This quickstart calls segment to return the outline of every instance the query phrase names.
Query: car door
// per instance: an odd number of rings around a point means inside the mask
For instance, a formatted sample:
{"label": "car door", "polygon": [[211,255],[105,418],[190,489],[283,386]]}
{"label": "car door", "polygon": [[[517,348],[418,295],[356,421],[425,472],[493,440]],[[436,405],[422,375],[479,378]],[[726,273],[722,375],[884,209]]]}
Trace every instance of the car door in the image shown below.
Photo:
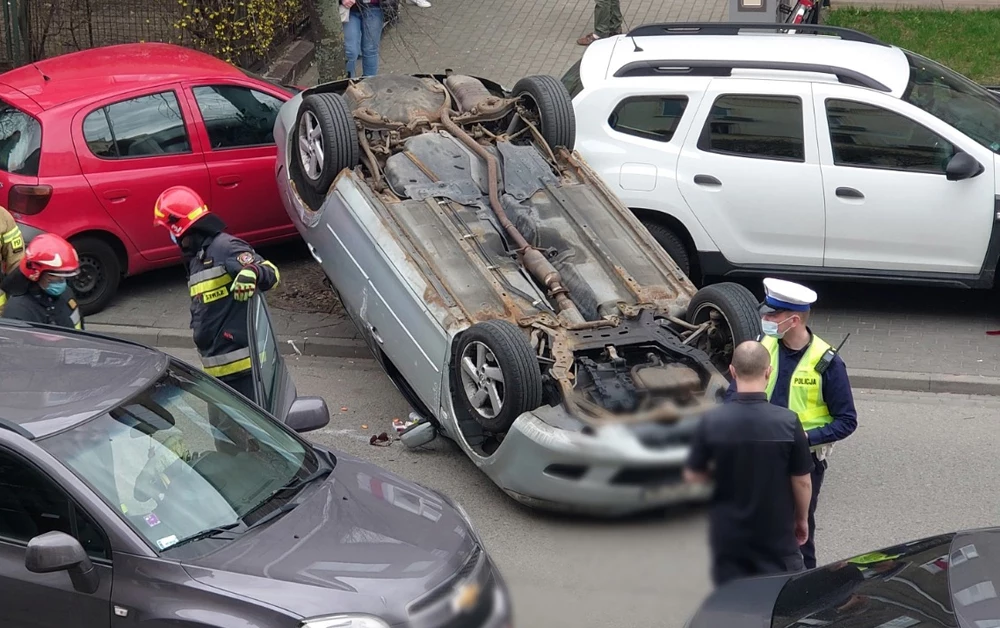
{"label": "car door", "polygon": [[810,85],[806,83],[726,78],[711,81],[678,160],[677,179],[682,195],[696,218],[730,263],[745,265],[791,265],[820,267],[823,262],[823,248],[825,211]]}
{"label": "car door", "polygon": [[[56,626],[70,626],[82,628],[108,628],[111,624],[111,607],[112,573],[110,544],[100,528],[48,475],[16,453],[0,447],[0,614],[4,628],[50,628]],[[67,571],[44,574],[29,572],[24,564],[28,540],[53,530],[74,536],[82,544],[98,572],[99,584],[94,594],[76,590]]]}
{"label": "car door", "polygon": [[205,148],[204,155],[211,183],[211,206],[227,223],[230,232],[255,244],[294,234],[294,227],[282,206],[274,176],[274,165],[277,153],[273,133],[274,123],[279,109],[288,97],[275,90],[252,88],[234,81],[217,80],[207,83],[187,83],[185,88],[192,109],[198,112],[198,132]]}
{"label": "car door", "polygon": [[[995,174],[991,152],[936,118],[893,97],[868,90],[830,84],[815,85],[816,105],[827,213],[824,267],[834,269],[975,274],[981,270],[994,219]],[[966,180],[948,181],[945,165],[958,150],[968,153],[985,166],[982,173]]]}
{"label": "car door", "polygon": [[251,300],[248,306],[248,337],[250,341],[251,358],[258,405],[282,421],[297,396],[295,385],[281,353],[265,297],[258,293]]}
{"label": "car door", "polygon": [[184,185],[192,188],[207,200],[211,191],[207,169],[192,122],[193,116],[178,84],[118,96],[83,109],[74,118],[72,132],[81,168],[97,198],[143,256],[150,260],[166,260],[179,257],[179,250],[170,240],[167,231],[153,226],[152,215],[157,197],[169,186]]}

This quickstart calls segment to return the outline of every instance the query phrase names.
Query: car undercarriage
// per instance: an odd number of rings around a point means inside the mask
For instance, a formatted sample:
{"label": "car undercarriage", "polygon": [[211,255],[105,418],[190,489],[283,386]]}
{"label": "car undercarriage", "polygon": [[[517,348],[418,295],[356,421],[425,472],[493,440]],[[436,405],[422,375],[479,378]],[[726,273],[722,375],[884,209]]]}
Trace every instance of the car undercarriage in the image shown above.
{"label": "car undercarriage", "polygon": [[[719,400],[728,382],[723,378],[734,344],[760,333],[755,300],[749,290],[730,283],[698,290],[637,220],[572,149],[576,131],[571,104],[561,84],[548,75],[524,78],[509,92],[483,79],[453,74],[409,76],[377,75],[306,96],[298,116],[298,137],[290,167],[301,198],[318,210],[337,177],[352,176],[406,254],[398,265],[415,264],[421,276],[423,306],[454,338],[447,364],[456,416],[476,421],[486,435],[500,438],[520,415],[544,406],[563,406],[583,431],[607,424],[670,422],[699,415]],[[320,133],[335,140],[321,150],[302,139]]]}

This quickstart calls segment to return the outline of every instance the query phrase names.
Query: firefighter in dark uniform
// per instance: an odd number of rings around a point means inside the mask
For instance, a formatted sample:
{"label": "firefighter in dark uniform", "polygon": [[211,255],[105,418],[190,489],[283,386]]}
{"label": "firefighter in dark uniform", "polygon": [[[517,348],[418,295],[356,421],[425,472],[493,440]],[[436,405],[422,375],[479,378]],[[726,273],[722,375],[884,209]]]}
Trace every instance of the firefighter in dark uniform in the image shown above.
{"label": "firefighter in dark uniform", "polygon": [[172,240],[181,248],[189,279],[188,283],[191,300],[191,326],[194,338],[205,372],[221,380],[253,402],[257,402],[253,381],[248,334],[248,301],[258,290],[266,292],[278,284],[280,277],[277,267],[257,254],[247,242],[224,232],[225,225],[219,217],[209,212],[206,204],[196,192],[184,185],[167,188],[159,197],[154,208],[154,224],[168,229]]}
{"label": "firefighter in dark uniform", "polygon": [[80,266],[78,254],[70,243],[55,234],[43,233],[34,238],[26,248],[16,268],[5,276],[0,288],[8,298],[2,314],[3,318],[48,324],[81,330],[85,327],[72,289],[67,282],[67,278],[78,275]]}

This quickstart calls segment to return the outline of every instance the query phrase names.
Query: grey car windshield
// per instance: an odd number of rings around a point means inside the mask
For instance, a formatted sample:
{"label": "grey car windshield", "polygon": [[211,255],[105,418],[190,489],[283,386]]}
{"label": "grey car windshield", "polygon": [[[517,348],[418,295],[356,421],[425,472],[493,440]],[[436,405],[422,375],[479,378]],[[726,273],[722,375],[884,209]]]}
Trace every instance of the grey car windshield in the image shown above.
{"label": "grey car windshield", "polygon": [[163,552],[216,528],[232,528],[250,523],[245,519],[282,493],[281,488],[306,478],[321,466],[314,450],[289,433],[259,409],[205,375],[174,362],[155,384],[107,413],[60,434],[45,439],[39,443],[89,485],[152,546]]}
{"label": "grey car windshield", "polygon": [[910,68],[910,79],[903,96],[904,100],[946,122],[995,153],[1000,153],[1000,99],[990,91],[955,72],[933,61],[915,53],[905,52]]}

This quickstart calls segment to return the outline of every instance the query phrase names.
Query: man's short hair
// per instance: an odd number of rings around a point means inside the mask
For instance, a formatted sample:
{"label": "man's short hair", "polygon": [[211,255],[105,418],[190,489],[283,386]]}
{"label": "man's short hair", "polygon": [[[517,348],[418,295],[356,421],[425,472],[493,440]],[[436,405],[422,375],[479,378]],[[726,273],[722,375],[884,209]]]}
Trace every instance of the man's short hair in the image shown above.
{"label": "man's short hair", "polygon": [[737,377],[749,379],[763,378],[770,364],[770,355],[767,349],[758,341],[750,340],[740,344],[735,348],[731,364]]}

